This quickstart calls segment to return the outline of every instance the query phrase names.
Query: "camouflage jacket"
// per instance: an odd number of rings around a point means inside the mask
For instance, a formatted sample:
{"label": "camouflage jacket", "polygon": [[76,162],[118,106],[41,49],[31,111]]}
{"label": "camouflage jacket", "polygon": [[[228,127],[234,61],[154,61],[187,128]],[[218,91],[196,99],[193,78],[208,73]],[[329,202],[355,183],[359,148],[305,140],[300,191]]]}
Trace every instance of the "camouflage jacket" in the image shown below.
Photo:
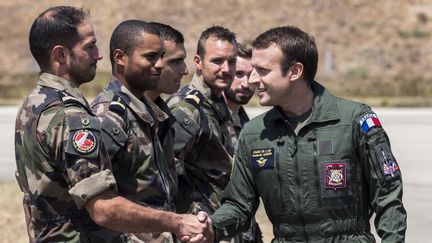
{"label": "camouflage jacket", "polygon": [[71,82],[48,73],[41,73],[37,85],[30,93],[17,113],[15,133],[15,144],[17,172],[17,180],[24,194],[24,208],[30,242],[54,241],[59,242],[76,242],[109,241],[105,238],[98,238],[103,233],[107,237],[116,238],[119,234],[100,227],[91,220],[84,206],[88,200],[109,189],[115,193],[117,189],[115,180],[112,174],[107,153],[101,141],[100,126],[99,120],[92,114],[86,101],[77,87],[73,86]]}
{"label": "camouflage jacket", "polygon": [[220,200],[224,189],[228,181],[232,165],[232,160],[233,148],[228,128],[229,123],[231,118],[226,104],[223,97],[216,97],[211,90],[199,77],[195,75],[190,84],[183,87],[169,99],[167,103],[177,120],[173,125],[175,129],[174,149],[179,176],[179,196],[176,201],[176,205],[179,212],[194,211],[197,209],[204,210],[211,214],[220,204]]}
{"label": "camouflage jacket", "polygon": [[114,175],[118,184],[119,194],[137,203],[154,208],[169,210],[174,210],[174,206],[173,199],[176,188],[176,179],[174,163],[168,161],[157,135],[158,131],[157,127],[164,119],[168,119],[168,115],[161,111],[154,103],[148,104],[148,100],[144,98],[140,99],[136,98],[120,81],[112,77],[108,84],[92,103],[92,110],[101,118],[103,140],[110,156]]}
{"label": "camouflage jacket", "polygon": [[231,136],[232,143],[235,149],[237,147],[238,139],[240,132],[243,127],[245,123],[249,121],[249,118],[243,106],[240,106],[238,112],[233,110],[229,108],[230,113],[231,117],[231,122],[229,127],[229,131]]}

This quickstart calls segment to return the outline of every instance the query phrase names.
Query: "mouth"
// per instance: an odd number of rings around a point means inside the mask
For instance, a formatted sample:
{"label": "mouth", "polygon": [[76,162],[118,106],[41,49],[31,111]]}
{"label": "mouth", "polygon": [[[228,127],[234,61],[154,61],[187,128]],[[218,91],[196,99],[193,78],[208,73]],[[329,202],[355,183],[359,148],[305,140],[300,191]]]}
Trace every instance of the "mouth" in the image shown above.
{"label": "mouth", "polygon": [[159,78],[161,74],[159,73],[151,73],[150,76],[152,77]]}
{"label": "mouth", "polygon": [[257,88],[258,93],[258,97],[259,96],[265,95],[263,94],[265,93],[267,89],[263,88]]}
{"label": "mouth", "polygon": [[231,76],[218,76],[217,79],[222,80],[228,83],[229,82],[231,82],[232,78]]}

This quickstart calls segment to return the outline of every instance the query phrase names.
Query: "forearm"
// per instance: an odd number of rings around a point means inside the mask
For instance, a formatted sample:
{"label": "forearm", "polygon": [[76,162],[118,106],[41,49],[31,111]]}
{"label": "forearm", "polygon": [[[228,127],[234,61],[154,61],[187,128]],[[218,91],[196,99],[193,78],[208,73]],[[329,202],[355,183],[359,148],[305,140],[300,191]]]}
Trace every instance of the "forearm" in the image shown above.
{"label": "forearm", "polygon": [[155,232],[162,232],[166,231],[175,233],[179,232],[179,223],[181,220],[181,216],[171,212],[163,211],[142,206],[132,202],[122,197],[107,194],[91,200],[88,204],[87,208],[93,220],[97,223],[105,227],[118,231],[131,233],[142,232],[146,233]]}
{"label": "forearm", "polygon": [[381,238],[383,242],[404,242],[405,238],[406,226],[406,220],[407,216],[402,200],[402,181],[392,181],[393,187],[384,188],[388,190],[381,189],[380,191],[386,191],[391,189],[390,193],[387,192],[383,193],[377,192],[378,196],[377,197],[378,199],[375,207],[376,217],[375,221],[376,229],[378,234]]}

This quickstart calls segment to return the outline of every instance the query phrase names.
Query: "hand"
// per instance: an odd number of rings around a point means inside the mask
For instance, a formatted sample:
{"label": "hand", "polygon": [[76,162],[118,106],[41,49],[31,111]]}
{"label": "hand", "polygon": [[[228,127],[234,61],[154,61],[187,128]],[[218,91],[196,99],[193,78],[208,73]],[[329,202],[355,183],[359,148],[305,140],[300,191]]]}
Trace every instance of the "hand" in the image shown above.
{"label": "hand", "polygon": [[182,217],[180,224],[180,230],[179,235],[181,240],[187,242],[213,242],[214,234],[211,221],[207,214],[201,210],[196,216],[188,214],[186,215],[181,215]]}

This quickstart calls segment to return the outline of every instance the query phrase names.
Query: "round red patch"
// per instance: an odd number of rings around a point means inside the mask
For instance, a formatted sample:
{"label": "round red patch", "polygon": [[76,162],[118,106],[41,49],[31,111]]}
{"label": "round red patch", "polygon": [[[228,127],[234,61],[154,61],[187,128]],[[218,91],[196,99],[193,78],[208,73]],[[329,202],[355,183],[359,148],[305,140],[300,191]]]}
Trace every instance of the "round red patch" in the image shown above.
{"label": "round red patch", "polygon": [[93,151],[96,147],[96,138],[92,132],[88,130],[79,130],[77,131],[76,131],[73,137],[73,146],[76,151],[83,154],[87,154],[93,152]]}

